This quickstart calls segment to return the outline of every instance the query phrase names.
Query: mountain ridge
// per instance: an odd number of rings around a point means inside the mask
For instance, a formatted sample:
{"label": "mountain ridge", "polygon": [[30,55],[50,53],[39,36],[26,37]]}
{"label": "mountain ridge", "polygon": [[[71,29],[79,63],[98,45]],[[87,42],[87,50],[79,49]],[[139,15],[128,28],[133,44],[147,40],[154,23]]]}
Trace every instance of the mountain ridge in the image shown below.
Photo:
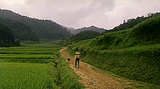
{"label": "mountain ridge", "polygon": [[82,31],[88,30],[91,31],[99,32],[100,33],[105,32],[105,29],[96,27],[97,26],[91,25],[93,26],[80,28],[75,31],[75,34],[77,34],[81,32]]}
{"label": "mountain ridge", "polygon": [[79,28],[76,29],[72,27],[68,27],[64,26],[68,31],[70,31],[71,34],[75,35],[83,31],[93,31],[97,32],[102,33],[106,31],[106,29],[97,27],[93,25],[92,26]]}
{"label": "mountain ridge", "polygon": [[36,36],[40,39],[45,39],[56,40],[68,37],[72,36],[71,35],[69,31],[66,31],[68,30],[55,22],[50,20],[40,20],[35,18],[31,18],[26,16],[23,16],[19,14],[9,10],[4,10],[0,9],[0,17],[2,17],[4,19],[11,19],[9,20],[20,22],[25,24],[31,28],[32,32],[36,34]]}

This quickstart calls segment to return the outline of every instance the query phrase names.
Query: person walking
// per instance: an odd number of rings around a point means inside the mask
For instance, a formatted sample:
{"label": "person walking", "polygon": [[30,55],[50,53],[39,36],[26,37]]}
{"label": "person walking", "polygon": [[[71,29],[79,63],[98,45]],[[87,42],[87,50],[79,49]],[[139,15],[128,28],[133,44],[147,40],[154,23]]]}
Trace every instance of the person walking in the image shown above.
{"label": "person walking", "polygon": [[80,66],[80,52],[75,52],[75,65],[76,67],[78,62],[78,69]]}

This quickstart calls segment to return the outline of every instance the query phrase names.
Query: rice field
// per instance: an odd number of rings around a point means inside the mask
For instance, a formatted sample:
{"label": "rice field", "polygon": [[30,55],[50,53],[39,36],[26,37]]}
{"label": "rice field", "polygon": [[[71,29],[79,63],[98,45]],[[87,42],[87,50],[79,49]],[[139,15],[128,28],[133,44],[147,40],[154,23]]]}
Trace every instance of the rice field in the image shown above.
{"label": "rice field", "polygon": [[[80,84],[79,84],[78,80],[76,80],[78,76],[75,75],[71,70],[65,61],[65,59],[61,58],[59,51],[62,47],[60,46],[55,45],[37,44],[32,44],[25,47],[0,47],[0,89],[62,89],[60,88],[67,89],[83,89],[84,87]],[[59,61],[58,66],[54,64],[55,63],[53,62],[58,60]],[[64,76],[68,76],[64,79],[63,78]]]}
{"label": "rice field", "polygon": [[0,48],[0,89],[53,89],[54,81],[53,83],[52,78],[50,74],[51,72],[51,67],[48,63],[52,61],[53,60],[55,55],[53,54],[58,52],[60,52],[59,51],[61,47],[59,46],[55,46],[47,45],[49,46],[43,45],[31,45],[33,46],[25,47],[6,47]]}
{"label": "rice field", "polygon": [[54,55],[53,54],[58,52],[60,50],[60,46],[58,46],[52,45],[54,46],[48,45],[49,46],[43,45],[45,46],[39,45],[32,45],[34,46],[24,47],[14,47],[0,48],[0,61],[16,62],[23,62],[38,63],[47,63],[51,61],[54,57]]}
{"label": "rice field", "polygon": [[52,88],[52,81],[50,75],[48,74],[50,70],[50,69],[47,64],[43,64],[29,63],[14,63],[0,62],[0,89],[43,89]]}

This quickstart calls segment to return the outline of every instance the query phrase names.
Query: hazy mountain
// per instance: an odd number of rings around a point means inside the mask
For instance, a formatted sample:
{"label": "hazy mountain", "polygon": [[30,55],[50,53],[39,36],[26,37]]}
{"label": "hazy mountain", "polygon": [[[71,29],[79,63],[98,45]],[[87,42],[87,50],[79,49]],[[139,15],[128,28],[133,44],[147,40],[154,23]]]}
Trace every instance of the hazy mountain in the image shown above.
{"label": "hazy mountain", "polygon": [[75,29],[71,27],[62,26],[65,28],[69,31],[70,31],[70,33],[75,35],[76,34],[81,33],[79,32],[90,30],[88,31],[93,31],[101,33],[106,31],[106,29],[96,27],[96,26],[85,27],[77,29]]}
{"label": "hazy mountain", "polygon": [[74,34],[76,30],[77,29],[75,29],[72,27],[62,26],[68,30],[66,31],[68,31],[72,34]]}
{"label": "hazy mountain", "polygon": [[[64,38],[72,36],[71,35],[69,31],[67,31],[67,29],[58,24],[57,23],[50,20],[41,20],[33,18],[27,17],[28,16],[23,16],[14,12],[7,10],[1,10],[0,8],[0,17],[4,19],[9,19],[11,21],[20,22],[26,25],[27,26],[29,26],[33,33],[37,35],[36,36],[40,39],[45,39],[49,40],[47,39],[54,40],[60,39]],[[0,23],[3,23],[1,20]]]}
{"label": "hazy mountain", "polygon": [[105,32],[105,29],[96,27],[94,26],[89,26],[91,27],[86,27],[80,28],[75,30],[74,34],[77,34],[81,32],[82,31],[86,31],[86,30],[98,32],[100,33]]}

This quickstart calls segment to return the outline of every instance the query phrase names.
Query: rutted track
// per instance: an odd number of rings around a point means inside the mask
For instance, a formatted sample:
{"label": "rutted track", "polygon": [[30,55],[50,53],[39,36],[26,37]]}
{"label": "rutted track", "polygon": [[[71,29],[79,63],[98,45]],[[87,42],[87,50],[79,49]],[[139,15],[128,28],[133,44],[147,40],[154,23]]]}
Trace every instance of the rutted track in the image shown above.
{"label": "rutted track", "polygon": [[72,59],[70,60],[72,61],[68,61],[66,60],[69,64],[72,69],[73,69],[76,74],[80,76],[81,80],[79,80],[81,84],[82,83],[86,88],[87,89],[124,89],[125,87],[118,82],[111,78],[105,74],[100,73],[94,70],[94,69],[98,69],[97,68],[90,65],[86,63],[82,62],[80,64],[80,68],[78,68],[74,67],[74,62],[73,64],[74,58],[69,56],[68,55],[65,51],[67,48],[63,48],[65,49],[61,49],[60,52],[61,52],[63,57],[67,59],[68,58]]}

